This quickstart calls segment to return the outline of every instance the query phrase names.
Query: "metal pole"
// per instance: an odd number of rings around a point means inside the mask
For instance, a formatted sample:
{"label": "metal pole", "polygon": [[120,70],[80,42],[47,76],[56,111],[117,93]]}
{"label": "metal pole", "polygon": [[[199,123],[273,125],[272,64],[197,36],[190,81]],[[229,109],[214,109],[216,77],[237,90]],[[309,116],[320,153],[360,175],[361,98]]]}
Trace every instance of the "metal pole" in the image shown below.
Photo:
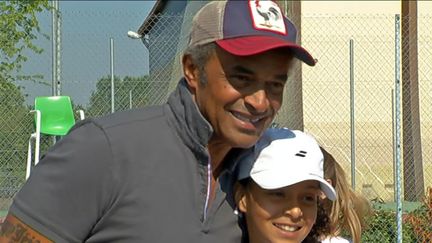
{"label": "metal pole", "polygon": [[113,38],[110,38],[110,64],[111,82],[111,113],[115,113],[115,109],[114,104],[115,106],[114,85],[114,42]]}
{"label": "metal pole", "polygon": [[59,7],[60,1],[56,0],[56,26],[56,33],[57,31],[56,38],[56,63],[57,61],[56,70],[56,75],[57,75],[56,79],[57,83],[56,84],[57,86],[56,91],[56,95],[60,95],[61,93],[61,24],[60,5]]}
{"label": "metal pole", "polygon": [[129,108],[132,109],[132,90],[130,90],[129,93]]}
{"label": "metal pole", "polygon": [[[58,83],[59,85],[59,74],[60,56],[59,54],[60,50],[60,46],[59,34],[60,36],[59,27],[59,5],[58,0],[54,0],[52,3],[52,96],[57,96],[59,92],[58,87],[59,89]],[[52,141],[54,145],[57,141],[59,139],[55,136],[52,136]]]}
{"label": "metal pole", "polygon": [[57,93],[57,59],[57,47],[56,43],[57,39],[56,37],[57,33],[56,27],[57,29],[57,12],[56,14],[57,8],[57,1],[52,1],[52,35],[51,39],[52,49],[52,96],[55,96]]}
{"label": "metal pole", "polygon": [[355,190],[356,186],[356,177],[355,172],[356,166],[355,149],[355,103],[354,82],[354,42],[351,38],[349,43],[350,49],[350,119],[351,125],[350,123],[351,133],[351,182],[353,190]]}
{"label": "metal pole", "polygon": [[392,133],[393,153],[393,173],[394,193],[394,202],[398,201],[397,200],[397,193],[396,195],[397,190],[397,186],[396,182],[397,178],[396,167],[396,159],[397,155],[396,150],[397,152],[396,143],[396,134],[395,136],[396,130],[396,119],[395,114],[396,116],[395,105],[395,92],[393,88],[391,91],[392,115]]}
{"label": "metal pole", "polygon": [[401,120],[400,122],[401,111],[400,106],[401,108],[400,99],[401,99],[400,92],[400,15],[396,13],[395,18],[395,104],[396,130],[395,134],[396,150],[396,199],[396,203],[397,237],[397,242],[402,243],[402,214],[401,181]]}

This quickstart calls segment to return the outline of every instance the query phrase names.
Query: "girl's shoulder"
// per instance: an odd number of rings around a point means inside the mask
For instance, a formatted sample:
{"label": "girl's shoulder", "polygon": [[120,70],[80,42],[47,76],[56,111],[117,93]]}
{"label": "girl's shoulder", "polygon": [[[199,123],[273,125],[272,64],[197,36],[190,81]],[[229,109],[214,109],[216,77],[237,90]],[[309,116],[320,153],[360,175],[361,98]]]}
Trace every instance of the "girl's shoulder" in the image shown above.
{"label": "girl's shoulder", "polygon": [[352,242],[342,237],[330,237],[325,239],[321,242],[324,243],[350,243]]}

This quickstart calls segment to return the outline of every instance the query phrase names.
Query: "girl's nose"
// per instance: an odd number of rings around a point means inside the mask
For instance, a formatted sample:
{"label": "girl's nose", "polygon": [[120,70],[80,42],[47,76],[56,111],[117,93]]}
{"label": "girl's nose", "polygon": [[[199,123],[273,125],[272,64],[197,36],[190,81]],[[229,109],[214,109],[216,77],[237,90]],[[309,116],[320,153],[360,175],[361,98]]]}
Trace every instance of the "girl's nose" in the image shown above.
{"label": "girl's nose", "polygon": [[303,215],[303,213],[300,207],[296,206],[288,208],[284,211],[285,215],[289,215],[292,219],[298,219],[302,217]]}

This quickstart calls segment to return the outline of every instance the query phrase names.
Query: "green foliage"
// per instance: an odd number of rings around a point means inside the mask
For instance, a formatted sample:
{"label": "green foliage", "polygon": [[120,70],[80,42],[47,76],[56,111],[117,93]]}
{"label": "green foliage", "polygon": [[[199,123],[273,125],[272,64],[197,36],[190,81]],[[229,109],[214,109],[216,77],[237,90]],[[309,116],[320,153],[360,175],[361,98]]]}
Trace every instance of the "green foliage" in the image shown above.
{"label": "green foliage", "polygon": [[[35,53],[41,53],[42,49],[38,47],[33,43],[40,32],[39,23],[36,15],[41,12],[50,8],[48,0],[38,0],[36,1],[26,0],[0,1],[0,115],[0,157],[5,159],[0,162],[0,169],[4,169],[9,170],[10,168],[23,167],[25,163],[27,140],[31,130],[31,122],[32,118],[29,114],[29,110],[24,103],[25,99],[21,87],[17,86],[12,82],[18,78],[14,75],[20,72],[22,65],[28,58],[23,54],[25,50],[30,50]],[[29,79],[33,80],[40,77],[36,75],[32,76],[26,76],[22,75],[18,77],[22,80]]]}
{"label": "green foliage", "polygon": [[[28,136],[30,135],[30,129],[29,122],[31,118],[28,114],[29,110],[24,103],[25,98],[22,94],[20,88],[10,82],[6,81],[0,77],[0,154],[0,158],[6,158],[0,161],[0,172],[9,171],[16,171],[15,168],[24,166],[26,154],[25,154]],[[14,175],[13,178],[24,178],[20,175]],[[11,183],[8,181],[2,181],[1,182],[6,182]]]}
{"label": "green foliage", "polygon": [[[377,242],[384,243],[392,243],[397,241],[397,236],[396,213],[393,211],[388,211],[379,207],[376,208],[374,213],[368,220],[368,227],[366,231],[362,235],[362,242],[369,243],[373,243]],[[402,236],[402,242],[417,242],[413,230],[411,226],[403,223]]]}
{"label": "green foliage", "polygon": [[432,186],[428,190],[428,195],[425,199],[421,207],[408,214],[404,217],[404,222],[409,225],[410,225],[418,239],[418,241],[423,243],[429,242],[432,238]]}
{"label": "green foliage", "polygon": [[0,110],[4,115],[3,111],[7,111],[18,106],[22,106],[24,102],[24,97],[21,92],[20,87],[18,87],[12,83],[5,80],[0,76]]}
{"label": "green foliage", "polygon": [[[408,210],[405,206],[402,218],[402,242],[424,243],[429,242],[432,237],[432,188],[429,188],[428,195],[422,204],[414,209]],[[377,242],[384,243],[397,242],[397,235],[396,214],[393,208],[386,207],[386,205],[382,203],[374,203],[374,214],[367,220],[368,226],[362,237],[362,242]]]}
{"label": "green foliage", "polygon": [[5,133],[12,132],[16,132],[20,130],[20,125],[23,121],[24,117],[28,112],[28,110],[24,103],[25,98],[21,91],[20,87],[17,86],[0,78],[0,112],[1,116],[0,121],[2,125],[0,130]]}
{"label": "green foliage", "polygon": [[[9,81],[13,81],[17,78],[12,74],[20,71],[23,62],[27,61],[27,57],[23,55],[23,51],[27,49],[32,51],[35,53],[41,53],[43,50],[32,43],[37,37],[37,33],[40,33],[40,29],[38,20],[36,14],[50,8],[48,0],[15,0],[13,1],[0,1],[0,76],[2,80]],[[21,76],[21,79],[32,79],[38,76]]]}
{"label": "green foliage", "polygon": [[[117,111],[131,108],[141,107],[149,103],[149,96],[144,95],[150,93],[149,89],[150,85],[148,76],[134,77],[127,76],[122,79],[118,77],[114,77],[115,103],[115,110]],[[91,94],[89,107],[86,112],[86,116],[91,117],[104,115],[111,112],[111,78],[109,75],[98,80],[96,86],[96,90]]]}

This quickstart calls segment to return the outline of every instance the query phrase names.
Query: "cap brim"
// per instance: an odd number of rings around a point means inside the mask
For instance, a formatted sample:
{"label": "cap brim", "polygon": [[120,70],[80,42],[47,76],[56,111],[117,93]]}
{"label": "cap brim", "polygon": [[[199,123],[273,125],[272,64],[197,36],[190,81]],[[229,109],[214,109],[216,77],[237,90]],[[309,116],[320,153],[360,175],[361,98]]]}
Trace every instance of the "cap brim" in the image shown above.
{"label": "cap brim", "polygon": [[289,48],[292,52],[294,56],[305,63],[310,66],[314,66],[316,64],[316,60],[302,47],[294,43],[284,40],[280,38],[268,36],[247,36],[245,37],[233,38],[221,40],[217,40],[216,42],[221,48],[230,53],[234,55],[241,56],[246,56],[258,54],[267,51],[277,48]]}
{"label": "cap brim", "polygon": [[315,180],[320,182],[320,187],[328,199],[333,201],[336,200],[336,192],[332,186],[325,180],[321,177],[313,174],[304,175],[295,177],[285,174],[279,176],[274,173],[259,173],[251,175],[251,177],[261,188],[269,190],[273,189],[277,189],[296,184],[297,183],[308,180]]}

